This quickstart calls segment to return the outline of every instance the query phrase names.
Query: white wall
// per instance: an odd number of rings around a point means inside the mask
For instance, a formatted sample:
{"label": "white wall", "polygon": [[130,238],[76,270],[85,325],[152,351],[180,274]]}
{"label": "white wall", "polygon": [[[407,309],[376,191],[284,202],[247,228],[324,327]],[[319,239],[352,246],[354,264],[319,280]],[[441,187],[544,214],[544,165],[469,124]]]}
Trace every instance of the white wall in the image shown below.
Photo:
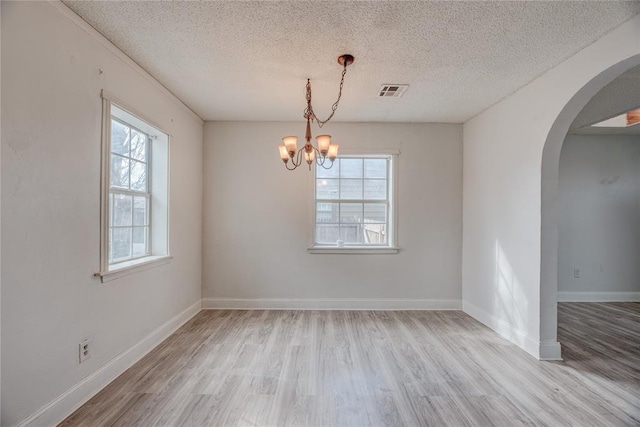
{"label": "white wall", "polygon": [[[2,324],[1,322],[2,318],[1,305],[2,286],[1,277],[2,277],[1,270],[2,259],[1,254],[1,213],[2,188],[1,183],[2,182],[1,177],[1,149],[0,152],[0,338],[1,336]],[[2,362],[1,353],[2,355],[1,346],[1,337],[0,340],[0,424],[2,419],[2,407],[1,403],[2,399],[1,388],[1,380],[2,376],[1,371]],[[2,70],[1,61],[1,54],[0,57],[0,81],[1,83],[1,68]],[[1,146],[2,136],[1,127],[0,130],[0,148]],[[0,119],[2,116],[2,107],[0,101]],[[0,21],[1,23],[2,11],[2,7],[0,7]],[[2,86],[0,82],[0,98],[1,100],[1,86]],[[1,44],[1,30],[0,32],[0,46]]]}
{"label": "white wall", "polygon": [[[14,426],[128,349],[161,325],[198,301],[201,293],[202,122],[140,69],[107,48],[108,43],[87,26],[70,19],[64,5],[46,2],[2,2],[2,248],[2,426]],[[104,284],[92,275],[99,270],[99,240],[101,88],[139,109],[171,133],[171,203],[170,218],[172,263]],[[78,344],[83,337],[93,338],[93,357],[82,365],[78,365]],[[33,425],[43,425],[49,422],[37,421]]]}
{"label": "white wall", "polygon": [[[558,281],[559,299],[583,299],[590,296],[595,300],[611,298],[617,293],[621,299],[625,294],[621,293],[637,292],[640,296],[640,136],[606,135],[569,135],[564,142],[560,158],[560,203]],[[574,268],[580,269],[579,278],[574,277]]]}
{"label": "white wall", "polygon": [[[203,296],[209,304],[226,304],[214,299],[328,299],[324,307],[336,306],[343,299],[358,299],[342,307],[365,307],[367,299],[380,300],[374,306],[390,307],[388,299],[404,299],[414,301],[414,306],[439,306],[436,300],[459,306],[461,261],[461,147],[461,125],[330,123],[321,130],[332,135],[342,148],[399,149],[399,253],[379,255],[324,255],[307,253],[308,213],[311,175],[305,167],[288,172],[279,158],[277,147],[283,135],[304,133],[304,120],[291,123],[206,122],[205,126],[204,167],[205,172],[204,209]],[[309,306],[324,306],[312,300]],[[233,303],[248,306],[247,300]],[[314,124],[314,135],[319,133]]]}
{"label": "white wall", "polygon": [[[596,92],[626,70],[637,64],[634,57],[640,53],[640,16],[636,16],[569,59],[474,118],[464,124],[463,281],[463,309],[525,349],[537,358],[559,358],[560,350],[556,337],[557,271],[552,267],[546,268],[547,263],[557,262],[557,239],[554,235],[554,184],[557,190],[557,163],[562,142],[573,119]],[[601,74],[607,69],[625,60],[630,60],[620,69]],[[543,149],[548,156],[543,182]],[[548,208],[546,217],[547,223],[542,222],[542,210]],[[549,190],[543,205],[543,185]],[[553,139],[553,146],[545,149],[546,141]],[[589,90],[583,90],[589,82]],[[551,255],[542,257],[541,252]]]}

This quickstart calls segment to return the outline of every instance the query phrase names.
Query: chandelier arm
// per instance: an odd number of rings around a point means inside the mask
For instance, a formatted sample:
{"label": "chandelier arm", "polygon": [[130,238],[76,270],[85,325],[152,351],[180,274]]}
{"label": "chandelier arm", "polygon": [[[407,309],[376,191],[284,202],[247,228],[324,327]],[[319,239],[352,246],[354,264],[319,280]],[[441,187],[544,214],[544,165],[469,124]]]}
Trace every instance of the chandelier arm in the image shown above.
{"label": "chandelier arm", "polygon": [[324,166],[325,161],[323,161],[323,162],[320,166],[324,169],[328,170],[332,168],[334,161],[332,160],[330,160],[330,164],[327,168],[327,166]]}
{"label": "chandelier arm", "polygon": [[[328,170],[332,168],[334,162],[335,161],[330,159],[326,156],[322,156],[322,155],[319,150],[315,147],[314,146],[315,151],[321,156],[316,156],[315,161],[316,159],[316,164],[326,170]],[[324,165],[327,163],[327,159],[329,159],[330,163],[328,167]],[[319,157],[322,157],[322,162],[318,161]]]}
{"label": "chandelier arm", "polygon": [[[293,166],[294,167],[289,167],[289,162],[285,163],[287,169],[290,170],[294,170],[301,165],[300,153],[302,149],[300,149],[295,155],[291,157],[291,163]],[[297,157],[297,161],[296,163],[296,159]]]}
{"label": "chandelier arm", "polygon": [[[322,166],[324,164],[326,157],[327,156],[322,156],[321,151],[320,153],[319,149],[314,146],[313,148],[316,153],[317,153],[315,156],[315,162],[318,166]],[[318,160],[322,157],[322,161]]]}
{"label": "chandelier arm", "polygon": [[338,107],[342,94],[345,76],[347,71],[347,63],[345,62],[341,77],[341,79],[339,87],[339,91],[337,99],[332,106],[332,110],[330,114],[326,120],[320,120],[316,115],[311,104],[311,88],[309,78],[307,84],[307,101],[308,105],[305,111],[305,117],[309,116],[310,118],[315,120],[320,128],[325,124],[331,120],[335,113]]}
{"label": "chandelier arm", "polygon": [[292,160],[291,165],[292,163],[293,167],[289,167],[289,162],[285,163],[286,169],[289,170],[294,170],[298,167]]}
{"label": "chandelier arm", "polygon": [[295,166],[301,166],[304,160],[304,146],[298,150],[297,159],[297,165]]}

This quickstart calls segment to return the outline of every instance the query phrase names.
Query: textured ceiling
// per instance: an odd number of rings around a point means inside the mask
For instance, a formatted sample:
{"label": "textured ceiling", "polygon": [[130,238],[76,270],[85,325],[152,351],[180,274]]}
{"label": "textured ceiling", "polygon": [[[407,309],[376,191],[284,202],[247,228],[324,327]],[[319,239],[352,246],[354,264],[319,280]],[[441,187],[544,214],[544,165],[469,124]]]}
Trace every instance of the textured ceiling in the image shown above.
{"label": "textured ceiling", "polygon": [[[307,77],[312,79],[314,108],[320,119],[325,118],[336,95],[341,69],[335,60],[341,53],[352,53],[356,58],[355,64],[349,67],[342,102],[334,120],[351,121],[464,122],[577,52],[640,11],[640,2],[319,2],[215,2],[63,1],[72,9],[162,83],[205,120],[299,120],[305,106],[304,87]],[[376,98],[377,91],[383,83],[406,83],[411,85],[402,99]]]}

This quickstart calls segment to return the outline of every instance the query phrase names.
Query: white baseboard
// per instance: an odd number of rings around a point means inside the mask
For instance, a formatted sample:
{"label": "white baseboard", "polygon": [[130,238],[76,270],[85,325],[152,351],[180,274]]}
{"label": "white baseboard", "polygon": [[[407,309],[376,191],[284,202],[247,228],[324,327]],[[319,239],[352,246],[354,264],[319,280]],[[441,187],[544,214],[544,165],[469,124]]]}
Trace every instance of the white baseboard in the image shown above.
{"label": "white baseboard", "polygon": [[153,331],[134,346],[121,353],[109,362],[88,376],[20,423],[18,427],[54,426],[58,424],[130,367],[143,357],[194,316],[202,309],[201,300],[198,301]]}
{"label": "white baseboard", "polygon": [[558,302],[640,302],[640,292],[558,292]]}
{"label": "white baseboard", "polygon": [[551,361],[554,360],[562,360],[561,353],[561,344],[558,342],[541,342],[539,345],[539,360]]}
{"label": "white baseboard", "polygon": [[539,360],[561,360],[560,355],[560,344],[556,342],[554,343],[543,343],[527,335],[525,332],[515,328],[508,322],[493,315],[468,302],[463,301],[463,311],[496,332],[500,335],[518,346]]}
{"label": "white baseboard", "polygon": [[460,300],[405,299],[316,299],[312,298],[306,299],[273,299],[267,298],[259,299],[213,298],[206,298],[202,300],[203,309],[237,309],[292,310],[458,310],[462,309]]}

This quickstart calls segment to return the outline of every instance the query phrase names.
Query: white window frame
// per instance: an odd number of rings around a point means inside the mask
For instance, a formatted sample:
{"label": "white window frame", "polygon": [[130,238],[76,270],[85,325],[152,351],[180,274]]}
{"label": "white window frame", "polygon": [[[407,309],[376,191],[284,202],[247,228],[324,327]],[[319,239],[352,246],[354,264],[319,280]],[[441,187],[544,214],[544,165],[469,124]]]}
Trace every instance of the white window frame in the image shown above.
{"label": "white window frame", "polygon": [[[100,271],[94,275],[101,278],[102,283],[155,267],[169,263],[172,258],[169,251],[169,175],[170,171],[169,158],[170,134],[135,109],[124,102],[103,90],[102,95],[102,131],[101,170],[100,241]],[[148,246],[149,254],[109,264],[109,214],[111,189],[110,184],[111,158],[111,135],[112,105],[124,114],[128,115],[133,123],[116,117],[117,120],[122,121],[127,125],[148,135],[152,133],[143,128],[152,129],[162,134],[161,138],[164,149],[159,152],[157,161],[152,154],[148,160],[147,165],[148,191],[149,195],[148,206],[149,225]],[[161,171],[154,171],[154,162],[161,165]],[[147,144],[158,144],[152,135]],[[154,180],[153,176],[162,173],[163,179]],[[154,212],[154,199],[160,200]],[[129,194],[131,190],[115,190]],[[154,216],[160,218],[160,221],[153,221]],[[139,196],[145,193],[134,192]],[[148,151],[155,151],[149,147]]]}
{"label": "white window frame", "polygon": [[389,167],[387,171],[388,189],[388,201],[389,205],[388,214],[388,241],[386,245],[347,245],[339,247],[335,245],[316,244],[315,238],[316,228],[316,203],[321,201],[316,200],[316,167],[312,168],[310,175],[309,192],[309,200],[308,253],[313,254],[395,254],[399,252],[397,237],[398,211],[398,168],[400,150],[369,150],[361,149],[356,151],[342,150],[339,158],[375,158],[390,157]]}

